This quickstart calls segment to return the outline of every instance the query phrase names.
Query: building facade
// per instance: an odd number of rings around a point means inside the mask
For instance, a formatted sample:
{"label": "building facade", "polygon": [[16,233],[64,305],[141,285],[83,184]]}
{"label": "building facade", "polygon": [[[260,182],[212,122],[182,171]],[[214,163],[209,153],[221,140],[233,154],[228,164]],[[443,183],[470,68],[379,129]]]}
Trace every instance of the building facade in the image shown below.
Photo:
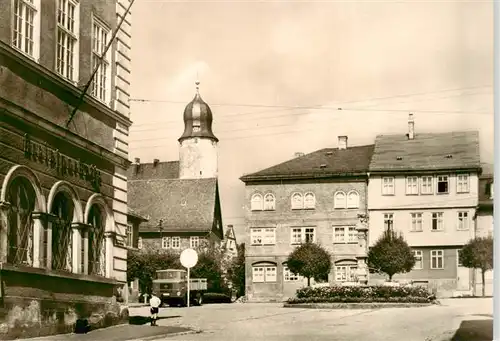
{"label": "building facade", "polygon": [[[127,132],[131,123],[129,119],[127,85],[130,81],[130,52],[125,45],[130,46],[130,18],[126,19],[118,38],[103,57],[103,62],[80,105],[79,100],[83,87],[90,77],[128,5],[128,1],[16,0],[0,0],[2,10],[0,24],[0,127],[0,282],[0,338],[4,339],[72,332],[77,319],[88,319],[95,328],[119,322],[121,293],[126,283],[126,263],[127,191],[126,170],[130,164],[128,160]],[[78,109],[70,121],[72,110],[78,105]]]}
{"label": "building facade", "polygon": [[364,239],[366,231],[359,218],[367,215],[367,171],[374,145],[347,147],[347,137],[341,136],[338,148],[328,148],[304,155],[255,173],[246,175],[240,178],[245,184],[246,234],[250,239],[245,248],[246,276],[246,296],[249,301],[280,301],[294,296],[296,290],[306,284],[307,280],[290,272],[286,265],[287,258],[297,245],[307,241],[312,241],[319,244],[332,254],[332,271],[323,281],[332,284],[338,284],[357,281],[359,275],[366,280],[366,273],[357,271],[360,267],[363,271],[366,257]]}
{"label": "building facade", "polygon": [[150,163],[143,163],[137,158],[128,173],[129,197],[129,206],[138,213],[149,218],[148,222],[143,223],[139,229],[138,247],[143,250],[167,250],[179,252],[187,248],[196,248],[210,244],[219,246],[223,237],[222,217],[217,176],[217,138],[212,131],[212,113],[210,108],[201,98],[197,84],[196,96],[184,109],[184,131],[179,140],[179,161],[160,162],[159,158]]}
{"label": "building facade", "polygon": [[[475,235],[473,222],[478,202],[478,175],[480,171],[479,137],[477,132],[425,133],[415,133],[413,116],[410,115],[407,134],[377,136],[373,155],[369,170],[368,200],[369,218],[369,245],[373,246],[384,230],[391,229],[401,231],[417,259],[414,269],[409,273],[394,276],[395,280],[427,283],[438,295],[447,296],[471,294],[472,272],[460,264],[458,258],[458,250]],[[370,275],[371,282],[384,281],[379,275]]]}

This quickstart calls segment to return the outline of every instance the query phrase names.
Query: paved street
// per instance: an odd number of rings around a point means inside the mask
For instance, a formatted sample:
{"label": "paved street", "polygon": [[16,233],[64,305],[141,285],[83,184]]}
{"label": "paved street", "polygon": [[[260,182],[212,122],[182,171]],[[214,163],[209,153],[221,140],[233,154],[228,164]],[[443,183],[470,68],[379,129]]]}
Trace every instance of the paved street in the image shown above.
{"label": "paved street", "polygon": [[[225,304],[186,308],[162,308],[161,317],[172,317],[158,321],[160,325],[190,327],[204,331],[199,334],[176,336],[167,339],[178,340],[254,340],[258,339],[275,340],[324,340],[347,341],[357,340],[386,341],[441,341],[450,340],[463,320],[483,320],[492,318],[492,298],[487,299],[457,299],[441,300],[442,305],[418,308],[391,308],[371,310],[322,310],[283,308],[281,304]],[[148,308],[131,308],[131,315],[147,315]]]}

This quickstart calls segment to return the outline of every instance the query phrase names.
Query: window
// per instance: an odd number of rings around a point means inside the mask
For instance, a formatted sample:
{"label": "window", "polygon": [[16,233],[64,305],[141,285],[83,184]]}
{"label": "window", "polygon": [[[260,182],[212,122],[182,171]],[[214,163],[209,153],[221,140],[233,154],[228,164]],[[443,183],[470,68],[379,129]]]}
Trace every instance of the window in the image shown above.
{"label": "window", "polygon": [[89,252],[88,259],[88,273],[93,275],[106,276],[106,248],[104,235],[105,225],[105,215],[103,214],[104,210],[97,205],[92,205],[89,215],[89,222],[91,226],[88,233]]}
{"label": "window", "polygon": [[265,195],[264,200],[264,210],[275,210],[275,197],[273,194],[269,193]]}
{"label": "window", "polygon": [[418,190],[418,177],[413,176],[411,177],[407,177],[406,180],[406,194],[409,195],[418,195],[419,191]]}
{"label": "window", "polygon": [[127,224],[126,232],[127,242],[127,246],[129,247],[133,247],[133,225],[131,224]]}
{"label": "window", "polygon": [[457,177],[457,193],[468,193],[469,191],[469,175],[467,174],[458,174]]}
{"label": "window", "polygon": [[457,266],[459,267],[463,267],[463,265],[461,261],[460,260],[460,255],[462,250],[461,249],[457,249]]}
{"label": "window", "polygon": [[494,183],[492,183],[494,182],[490,183],[489,193],[489,197],[490,199],[494,199]]}
{"label": "window", "polygon": [[64,77],[72,81],[78,81],[78,51],[79,19],[78,21],[79,14],[77,3],[71,0],[59,0],[57,16],[57,42],[56,65],[56,71]]}
{"label": "window", "polygon": [[302,209],[304,206],[303,197],[301,193],[294,193],[292,196],[292,201],[291,203],[292,209]]}
{"label": "window", "polygon": [[171,238],[169,237],[162,237],[161,243],[161,247],[164,249],[172,248],[171,247]]}
{"label": "window", "polygon": [[283,269],[284,281],[287,282],[293,282],[298,281],[302,278],[300,276],[290,271],[288,267],[284,265]]}
{"label": "window", "polygon": [[413,268],[414,270],[417,269],[423,269],[423,251],[421,250],[413,250],[413,255],[415,259],[415,264]]}
{"label": "window", "polygon": [[251,241],[252,245],[274,245],[275,243],[275,228],[252,228],[250,232],[251,236]]}
{"label": "window", "polygon": [[411,213],[411,231],[416,232],[423,231],[423,222],[422,213]]}
{"label": "window", "polygon": [[302,227],[304,228],[292,228],[291,232],[291,244],[299,244],[307,242],[314,242],[314,228],[306,227]]}
{"label": "window", "polygon": [[181,245],[180,241],[180,237],[171,237],[171,244],[173,249],[179,249]]}
{"label": "window", "polygon": [[347,200],[347,208],[359,208],[359,195],[356,191],[352,191],[348,193]]}
{"label": "window", "polygon": [[389,230],[393,229],[393,213],[388,213],[384,214],[384,230]]}
{"label": "window", "polygon": [[356,243],[358,242],[358,238],[357,234],[356,227],[335,227],[334,230],[334,243]]}
{"label": "window", "polygon": [[444,230],[444,225],[443,212],[435,212],[433,213],[432,214],[432,221],[431,230],[434,231],[440,231]]}
{"label": "window", "polygon": [[304,208],[307,209],[314,209],[315,207],[315,197],[313,193],[306,193],[304,197]]}
{"label": "window", "polygon": [[346,195],[344,192],[340,191],[338,192],[336,192],[334,196],[334,207],[337,209],[342,209],[347,207],[346,196]]}
{"label": "window", "polygon": [[469,229],[469,225],[468,212],[458,212],[458,224],[457,229],[462,230],[467,230]]}
{"label": "window", "polygon": [[437,179],[437,193],[440,194],[447,194],[449,190],[449,180],[448,176],[438,176]]}
{"label": "window", "polygon": [[420,182],[421,188],[420,193],[423,194],[432,194],[433,192],[433,177],[431,176],[423,176],[421,179],[421,184]]}
{"label": "window", "polygon": [[[52,223],[52,269],[57,270],[72,271],[72,240],[73,233],[71,225],[73,220],[74,208],[73,202],[65,192],[60,192],[55,196],[51,212],[56,217]],[[89,246],[92,245],[89,241]]]}
{"label": "window", "polygon": [[138,249],[142,249],[143,247],[143,242],[142,237],[138,237]]}
{"label": "window", "polygon": [[39,56],[40,32],[40,20],[39,16],[40,0],[14,0],[13,13],[13,21],[12,44],[15,48],[27,55],[37,60]]}
{"label": "window", "polygon": [[258,194],[254,194],[251,199],[251,210],[254,211],[262,210],[263,208],[263,200],[262,195]]}
{"label": "window", "polygon": [[355,282],[356,280],[356,276],[357,266],[355,265],[338,265],[336,266],[335,267],[335,280],[338,282]]}
{"label": "window", "polygon": [[26,178],[16,177],[8,187],[7,199],[10,204],[8,216],[9,222],[9,229],[7,232],[8,245],[7,260],[9,264],[20,264],[29,266],[33,266],[33,223],[32,214],[35,208],[34,198],[36,197],[34,189]]}
{"label": "window", "polygon": [[[93,18],[92,35],[92,73],[98,66],[98,68],[91,86],[91,95],[103,102],[109,102],[110,98],[110,62],[110,54],[108,53],[104,54],[108,41],[109,29],[95,18]],[[102,64],[98,64],[102,56]]]}
{"label": "window", "polygon": [[444,251],[442,250],[431,250],[431,261],[430,268],[433,269],[443,269],[444,267]]}
{"label": "window", "polygon": [[276,266],[253,266],[252,271],[252,281],[255,283],[272,282],[276,282],[277,276]]}
{"label": "window", "polygon": [[394,178],[392,177],[384,177],[382,180],[382,195],[394,195],[395,191],[394,190]]}
{"label": "window", "polygon": [[199,236],[191,236],[190,239],[190,248],[196,249],[199,245]]}

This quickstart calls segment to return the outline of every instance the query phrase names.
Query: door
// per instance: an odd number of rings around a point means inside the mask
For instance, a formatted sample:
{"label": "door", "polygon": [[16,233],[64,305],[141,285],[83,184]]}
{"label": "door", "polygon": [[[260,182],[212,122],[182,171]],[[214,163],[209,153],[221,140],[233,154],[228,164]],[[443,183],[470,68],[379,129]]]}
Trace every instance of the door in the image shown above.
{"label": "door", "polygon": [[460,263],[459,256],[459,250],[457,250],[457,290],[466,291],[470,290],[470,269],[465,267]]}

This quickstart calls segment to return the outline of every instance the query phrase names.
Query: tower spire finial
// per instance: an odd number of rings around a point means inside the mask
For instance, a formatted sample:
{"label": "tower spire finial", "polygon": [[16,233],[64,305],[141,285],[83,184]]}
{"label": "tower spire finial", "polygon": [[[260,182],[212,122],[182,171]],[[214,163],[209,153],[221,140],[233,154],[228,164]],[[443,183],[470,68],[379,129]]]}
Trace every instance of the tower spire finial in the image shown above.
{"label": "tower spire finial", "polygon": [[196,75],[196,82],[195,80],[196,90],[197,94],[199,94],[199,83],[200,85],[199,77],[199,73],[197,70]]}

